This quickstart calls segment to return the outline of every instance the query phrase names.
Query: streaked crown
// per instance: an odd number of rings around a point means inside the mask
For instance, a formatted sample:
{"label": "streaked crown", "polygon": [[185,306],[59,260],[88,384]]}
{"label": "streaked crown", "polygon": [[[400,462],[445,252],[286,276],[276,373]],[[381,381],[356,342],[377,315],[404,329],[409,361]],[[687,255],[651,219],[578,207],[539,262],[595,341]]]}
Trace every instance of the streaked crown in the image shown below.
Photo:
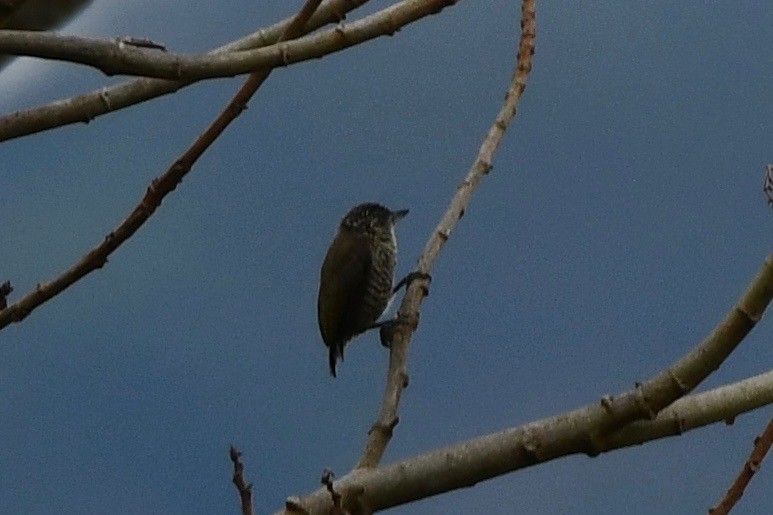
{"label": "streaked crown", "polygon": [[342,220],[340,226],[357,233],[370,236],[381,234],[385,231],[391,232],[392,226],[407,214],[409,210],[392,211],[382,205],[375,203],[363,203],[352,208]]}

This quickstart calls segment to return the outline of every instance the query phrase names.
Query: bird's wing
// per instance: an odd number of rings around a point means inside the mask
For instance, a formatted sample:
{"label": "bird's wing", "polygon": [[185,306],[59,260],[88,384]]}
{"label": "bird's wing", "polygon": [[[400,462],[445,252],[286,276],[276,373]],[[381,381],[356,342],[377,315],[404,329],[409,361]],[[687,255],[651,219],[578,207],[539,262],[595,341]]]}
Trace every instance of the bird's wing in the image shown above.
{"label": "bird's wing", "polygon": [[348,233],[338,233],[325,258],[321,272],[321,284],[318,301],[318,319],[323,340],[327,346],[341,346],[357,332],[355,314],[364,295],[371,262],[370,247],[366,238]]}

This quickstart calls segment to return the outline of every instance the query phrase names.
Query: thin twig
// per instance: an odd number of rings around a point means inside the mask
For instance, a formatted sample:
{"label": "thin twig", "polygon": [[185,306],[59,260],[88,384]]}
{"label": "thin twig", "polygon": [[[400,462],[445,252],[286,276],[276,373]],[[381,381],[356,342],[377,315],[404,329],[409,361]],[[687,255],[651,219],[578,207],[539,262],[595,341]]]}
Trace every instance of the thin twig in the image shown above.
{"label": "thin twig", "polygon": [[773,206],[773,164],[768,164],[766,167],[765,179],[764,180],[763,190],[766,196],[769,205]]}
{"label": "thin twig", "polygon": [[[57,127],[74,123],[87,123],[99,116],[128,107],[144,101],[174,92],[193,83],[187,82],[143,78],[128,81],[79,96],[60,100],[44,105],[0,116],[0,141],[11,139]],[[295,17],[290,17],[243,38],[213,50],[212,54],[231,52],[267,46],[276,43],[281,35]],[[320,7],[304,27],[304,33],[309,33],[323,26],[343,20],[347,13],[365,4],[369,0],[326,0]]]}
{"label": "thin twig", "polygon": [[333,480],[335,476],[334,472],[326,467],[321,478],[321,482],[331,495],[332,506],[329,511],[328,515],[345,515],[346,511],[341,507],[341,494],[336,491],[334,487]]}
{"label": "thin twig", "polygon": [[[20,322],[36,308],[56,295],[89,273],[104,266],[109,255],[134,234],[150,217],[160,205],[164,197],[175,189],[199,158],[222,133],[231,122],[243,112],[248,102],[272,71],[269,69],[256,72],[250,75],[244,84],[225,108],[182,156],[162,175],[152,181],[145,195],[129,216],[98,245],[86,254],[73,266],[51,282],[39,284],[36,289],[17,302],[0,311],[0,330],[13,322]],[[281,38],[292,38],[297,36],[308,19],[322,0],[307,0],[301,10],[287,27]]]}
{"label": "thin twig", "polygon": [[742,496],[747,486],[760,467],[762,462],[773,443],[773,419],[772,417],[763,433],[755,439],[753,451],[752,452],[739,474],[723,498],[715,507],[709,510],[709,513],[713,515],[725,515],[729,513]]}
{"label": "thin twig", "polygon": [[247,483],[244,477],[244,466],[240,459],[243,454],[231,445],[229,453],[233,466],[233,472],[232,481],[236,487],[240,497],[242,515],[253,515],[254,511],[253,506],[252,484]]}
{"label": "thin twig", "polygon": [[0,285],[0,310],[7,308],[7,296],[14,290],[9,280]]}
{"label": "thin twig", "polygon": [[122,44],[112,39],[98,39],[42,32],[0,30],[0,53],[73,62],[93,67],[108,75],[135,75],[173,80],[194,81],[206,78],[229,77],[254,71],[259,69],[279,67],[312,59],[317,59],[377,37],[394,34],[404,26],[456,3],[461,0],[404,0],[366,17],[321,33],[313,34],[291,41],[266,47],[236,52],[204,55],[188,55],[164,52]]}
{"label": "thin twig", "polygon": [[[430,236],[418,263],[417,273],[429,274],[439,253],[462,216],[478,183],[491,170],[493,157],[502,140],[506,129],[515,115],[517,105],[525,89],[528,75],[531,70],[536,34],[535,0],[524,0],[522,7],[521,35],[513,78],[506,94],[504,103],[481,145],[477,158],[457,191],[439,224]],[[418,279],[410,284],[398,312],[398,319],[409,322],[398,324],[391,336],[390,353],[387,383],[380,411],[369,435],[365,450],[357,468],[373,468],[380,462],[398,419],[398,407],[403,390],[407,385],[407,355],[411,338],[418,324],[419,309],[430,283],[425,279]]]}

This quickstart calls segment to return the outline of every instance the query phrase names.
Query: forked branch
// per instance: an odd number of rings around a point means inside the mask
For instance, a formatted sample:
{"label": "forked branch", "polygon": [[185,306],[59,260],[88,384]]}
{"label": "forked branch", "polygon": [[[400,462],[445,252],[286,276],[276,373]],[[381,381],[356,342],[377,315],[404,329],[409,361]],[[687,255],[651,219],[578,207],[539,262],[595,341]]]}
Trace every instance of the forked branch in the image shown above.
{"label": "forked branch", "polygon": [[[587,415],[598,407],[590,405],[571,412],[536,421],[433,451],[374,469],[357,469],[336,481],[336,491],[343,495],[344,507],[349,497],[355,497],[360,505],[368,506],[371,513],[453,490],[472,486],[479,482],[565,456],[585,452],[585,443],[582,435],[590,432],[595,421]],[[653,420],[641,420],[628,425],[606,441],[607,445],[600,451],[605,452],[671,436],[678,436],[697,428],[735,418],[747,412],[773,403],[773,370],[769,372],[703,393],[686,396],[665,409]],[[288,506],[277,514],[289,515],[299,513],[310,515],[327,514],[331,505],[330,496],[325,489],[319,489],[305,497],[288,499]]]}
{"label": "forked branch", "polygon": [[[269,75],[271,69],[252,73],[227,106],[181,157],[177,159],[165,173],[152,181],[146,193],[130,215],[98,245],[86,254],[73,266],[51,282],[38,284],[35,290],[17,302],[0,311],[0,330],[11,323],[21,321],[35,309],[89,273],[102,267],[107,261],[108,256],[133,235],[152,215],[160,205],[164,197],[173,191],[191,169],[194,164],[221,134],[229,124],[241,114],[250,99]],[[295,38],[301,32],[302,28],[319,5],[322,0],[307,0],[301,10],[286,28],[279,40]]]}
{"label": "forked branch", "polygon": [[[0,142],[73,123],[87,123],[97,117],[110,112],[119,110],[147,100],[174,92],[194,82],[184,81],[142,78],[129,81],[75,97],[56,101],[49,104],[0,116]],[[279,42],[279,37],[292,21],[287,19],[259,31],[251,35],[212,51],[209,56],[217,56],[269,46]],[[321,4],[316,13],[309,19],[299,35],[308,34],[325,25],[342,21],[347,13],[366,3],[368,0],[327,0]],[[350,34],[350,28],[339,27],[335,32],[337,38],[342,34],[361,39],[363,34]],[[287,51],[281,50],[282,60],[290,57]],[[450,0],[444,4],[452,5],[454,0]],[[391,20],[389,26],[396,27]]]}
{"label": "forked branch", "polygon": [[[0,116],[0,141],[11,139],[57,127],[73,123],[87,123],[99,116],[137,104],[150,99],[174,92],[193,83],[189,82],[142,78],[128,81],[72,98],[59,100],[49,104]],[[295,17],[290,17],[238,40],[213,50],[211,54],[232,52],[268,46],[276,43]],[[303,33],[307,34],[327,24],[342,21],[347,13],[365,4],[368,0],[326,0],[304,26]]]}
{"label": "forked branch", "polygon": [[460,0],[404,0],[366,17],[325,32],[311,35],[262,48],[234,52],[203,55],[184,55],[126,44],[120,39],[98,39],[43,32],[0,30],[0,54],[19,55],[73,62],[91,66],[108,75],[135,75],[173,80],[192,81],[209,78],[234,76],[266,68],[274,68],[321,57],[381,36],[394,34],[404,26],[455,3]]}

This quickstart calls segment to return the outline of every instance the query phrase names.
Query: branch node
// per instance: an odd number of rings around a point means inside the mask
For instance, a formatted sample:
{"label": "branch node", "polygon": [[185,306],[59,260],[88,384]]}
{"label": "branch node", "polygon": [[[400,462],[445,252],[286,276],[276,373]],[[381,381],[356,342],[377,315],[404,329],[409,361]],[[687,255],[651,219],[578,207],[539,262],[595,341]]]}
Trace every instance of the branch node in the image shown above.
{"label": "branch node", "polygon": [[387,423],[376,422],[369,430],[368,432],[369,436],[372,432],[376,431],[380,432],[389,438],[391,438],[393,434],[394,429],[399,422],[399,417],[395,417]]}
{"label": "branch node", "polygon": [[680,379],[676,373],[674,372],[673,367],[668,367],[667,372],[672,382],[676,386],[680,393],[680,397],[690,392],[692,389]]}
{"label": "branch node", "polygon": [[288,44],[284,44],[279,47],[279,49],[280,55],[283,63],[285,66],[289,66],[290,62],[289,61],[289,46]]}
{"label": "branch node", "polygon": [[677,435],[682,435],[686,431],[685,424],[685,420],[679,413],[675,411],[673,416],[675,425],[675,430]]}
{"label": "branch node", "polygon": [[403,389],[406,389],[409,385],[409,377],[407,373],[404,370],[400,372],[400,378]]}
{"label": "branch node", "polygon": [[539,454],[539,450],[541,446],[541,443],[534,429],[530,428],[525,430],[521,443],[521,448],[531,462],[535,464],[540,462]]}
{"label": "branch node", "polygon": [[603,441],[602,435],[597,431],[593,430],[587,434],[586,442],[586,446],[584,452],[589,457],[596,457],[601,454],[603,447],[602,441]]}
{"label": "branch node", "polygon": [[242,512],[243,515],[252,515],[254,511],[253,507],[252,484],[247,483],[244,478],[244,466],[240,459],[242,453],[232,445],[229,447],[229,457],[233,464],[233,469],[232,482],[236,487],[240,497]]}
{"label": "branch node", "polygon": [[[325,468],[320,482],[325,486],[330,494],[333,505],[329,511],[329,515],[343,515],[347,513],[342,507],[341,503],[342,495],[334,489],[333,483],[334,473],[331,469]],[[364,490],[360,488],[360,495]]]}
{"label": "branch node", "polygon": [[411,332],[415,332],[417,330],[420,320],[420,315],[418,312],[414,313],[408,312],[398,311],[397,320],[398,324],[403,326],[408,327]]}
{"label": "branch node", "polygon": [[[109,90],[106,86],[106,88],[102,88],[99,92],[99,97],[105,107],[108,112],[114,111],[110,99],[109,94]],[[88,116],[84,118],[85,123],[89,123],[93,118]]]}
{"label": "branch node", "polygon": [[7,305],[7,296],[14,291],[10,281],[6,281],[0,285],[0,310],[6,309]]}
{"label": "branch node", "polygon": [[767,202],[769,205],[773,206],[773,164],[769,164],[766,166],[766,170],[763,187],[763,190],[766,196]]}
{"label": "branch node", "polygon": [[294,513],[304,514],[308,514],[308,510],[304,507],[300,498],[296,496],[290,496],[285,501],[285,509]]}
{"label": "branch node", "polygon": [[635,401],[650,420],[656,418],[657,414],[650,406],[647,400],[644,392],[643,383],[639,382],[635,382]]}
{"label": "branch node", "polygon": [[734,306],[734,310],[741,314],[744,318],[748,319],[752,324],[758,323],[761,319],[762,314],[758,312],[755,314],[751,312],[740,302]]}

